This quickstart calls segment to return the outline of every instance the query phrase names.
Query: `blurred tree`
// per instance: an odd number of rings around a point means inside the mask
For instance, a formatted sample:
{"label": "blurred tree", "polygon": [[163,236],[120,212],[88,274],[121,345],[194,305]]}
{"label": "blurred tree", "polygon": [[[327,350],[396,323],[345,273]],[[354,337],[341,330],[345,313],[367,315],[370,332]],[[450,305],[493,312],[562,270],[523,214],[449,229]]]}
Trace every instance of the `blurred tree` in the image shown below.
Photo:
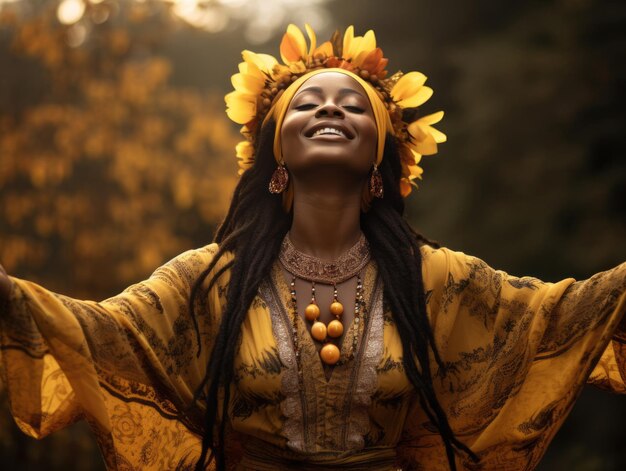
{"label": "blurred tree", "polygon": [[[56,20],[53,6],[31,4],[36,8],[32,15],[18,17],[9,10],[0,11],[0,69],[12,72],[3,76],[0,112],[0,259],[10,273],[38,281],[51,289],[77,297],[102,298],[146,276],[167,259],[187,249],[210,242],[214,228],[225,212],[236,178],[235,131],[223,112],[223,96],[170,85],[171,67],[169,58],[159,52],[172,26],[167,9],[126,2],[92,5],[87,8],[109,8],[110,22],[90,22],[87,36],[86,24],[62,25]],[[41,446],[20,433],[3,406],[0,421],[0,462],[15,469],[66,469],[70,462],[74,469],[99,469],[103,466],[86,426],[81,425],[47,438]]]}
{"label": "blurred tree", "polygon": [[[236,178],[234,153],[235,133],[224,115],[222,97],[169,86],[170,60],[157,53],[170,24],[166,14],[143,16],[141,3],[118,8],[116,21],[95,25],[83,45],[72,48],[74,26],[64,27],[55,20],[53,9],[43,9],[30,19],[18,21],[8,12],[0,20],[3,36],[11,38],[13,89],[18,93],[0,112],[0,185],[3,203],[0,209],[0,221],[4,227],[0,255],[8,271],[36,278],[53,289],[69,288],[73,296],[103,296],[148,274],[165,259],[189,247],[210,241],[212,230],[225,211]],[[36,103],[18,95],[39,89]]]}

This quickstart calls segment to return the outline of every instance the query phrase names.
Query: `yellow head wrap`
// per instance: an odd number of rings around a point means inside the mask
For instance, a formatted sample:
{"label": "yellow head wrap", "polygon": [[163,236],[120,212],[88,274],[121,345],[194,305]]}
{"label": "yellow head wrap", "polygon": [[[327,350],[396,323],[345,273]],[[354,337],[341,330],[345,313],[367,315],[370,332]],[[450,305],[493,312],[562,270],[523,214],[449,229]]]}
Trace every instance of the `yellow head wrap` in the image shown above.
{"label": "yellow head wrap", "polygon": [[317,69],[303,75],[293,82],[283,93],[269,111],[263,122],[263,126],[271,116],[276,122],[276,129],[274,138],[273,153],[278,164],[283,162],[280,134],[284,118],[290,103],[301,86],[310,78],[321,73],[327,73],[332,72],[344,74],[354,79],[362,87],[366,94],[372,107],[377,129],[377,134],[378,138],[377,145],[376,164],[378,165],[382,160],[384,149],[386,133],[388,132],[393,133],[393,127],[387,110],[383,102],[376,91],[370,84],[354,73],[345,69],[337,68],[326,68],[322,69]]}

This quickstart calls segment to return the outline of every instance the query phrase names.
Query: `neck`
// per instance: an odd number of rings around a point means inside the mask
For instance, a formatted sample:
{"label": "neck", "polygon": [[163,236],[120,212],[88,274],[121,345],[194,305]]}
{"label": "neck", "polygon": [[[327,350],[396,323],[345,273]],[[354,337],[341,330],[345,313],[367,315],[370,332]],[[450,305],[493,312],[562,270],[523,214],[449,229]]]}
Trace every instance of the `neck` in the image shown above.
{"label": "neck", "polygon": [[290,232],[290,238],[295,248],[309,255],[326,260],[335,260],[356,244],[361,235],[360,222],[360,194],[354,194],[350,196],[320,192],[314,193],[299,191],[295,195],[293,209],[293,220]]}

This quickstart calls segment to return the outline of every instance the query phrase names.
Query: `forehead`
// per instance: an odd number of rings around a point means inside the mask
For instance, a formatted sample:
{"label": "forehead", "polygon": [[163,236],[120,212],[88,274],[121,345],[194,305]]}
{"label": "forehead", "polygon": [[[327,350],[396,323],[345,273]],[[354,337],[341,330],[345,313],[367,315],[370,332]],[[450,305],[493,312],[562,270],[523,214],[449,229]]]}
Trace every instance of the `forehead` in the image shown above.
{"label": "forehead", "polygon": [[351,91],[356,93],[366,98],[367,96],[361,85],[353,78],[348,75],[337,72],[325,72],[314,75],[305,81],[295,95],[296,96],[302,93],[313,90],[319,93],[326,94],[336,93],[343,90],[344,92]]}

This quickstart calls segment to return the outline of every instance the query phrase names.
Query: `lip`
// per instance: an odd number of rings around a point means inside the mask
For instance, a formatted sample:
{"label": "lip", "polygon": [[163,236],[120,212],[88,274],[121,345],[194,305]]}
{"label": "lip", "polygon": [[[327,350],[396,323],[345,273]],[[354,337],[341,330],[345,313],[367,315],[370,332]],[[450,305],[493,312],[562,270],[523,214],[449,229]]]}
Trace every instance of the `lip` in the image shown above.
{"label": "lip", "polygon": [[[322,121],[316,123],[305,131],[304,136],[310,139],[325,139],[340,140],[345,139],[352,140],[354,137],[354,133],[341,123],[334,121]],[[342,132],[345,136],[345,137],[335,134],[324,134],[317,136],[313,137],[314,133],[319,130],[325,128],[333,128],[338,130]]]}

